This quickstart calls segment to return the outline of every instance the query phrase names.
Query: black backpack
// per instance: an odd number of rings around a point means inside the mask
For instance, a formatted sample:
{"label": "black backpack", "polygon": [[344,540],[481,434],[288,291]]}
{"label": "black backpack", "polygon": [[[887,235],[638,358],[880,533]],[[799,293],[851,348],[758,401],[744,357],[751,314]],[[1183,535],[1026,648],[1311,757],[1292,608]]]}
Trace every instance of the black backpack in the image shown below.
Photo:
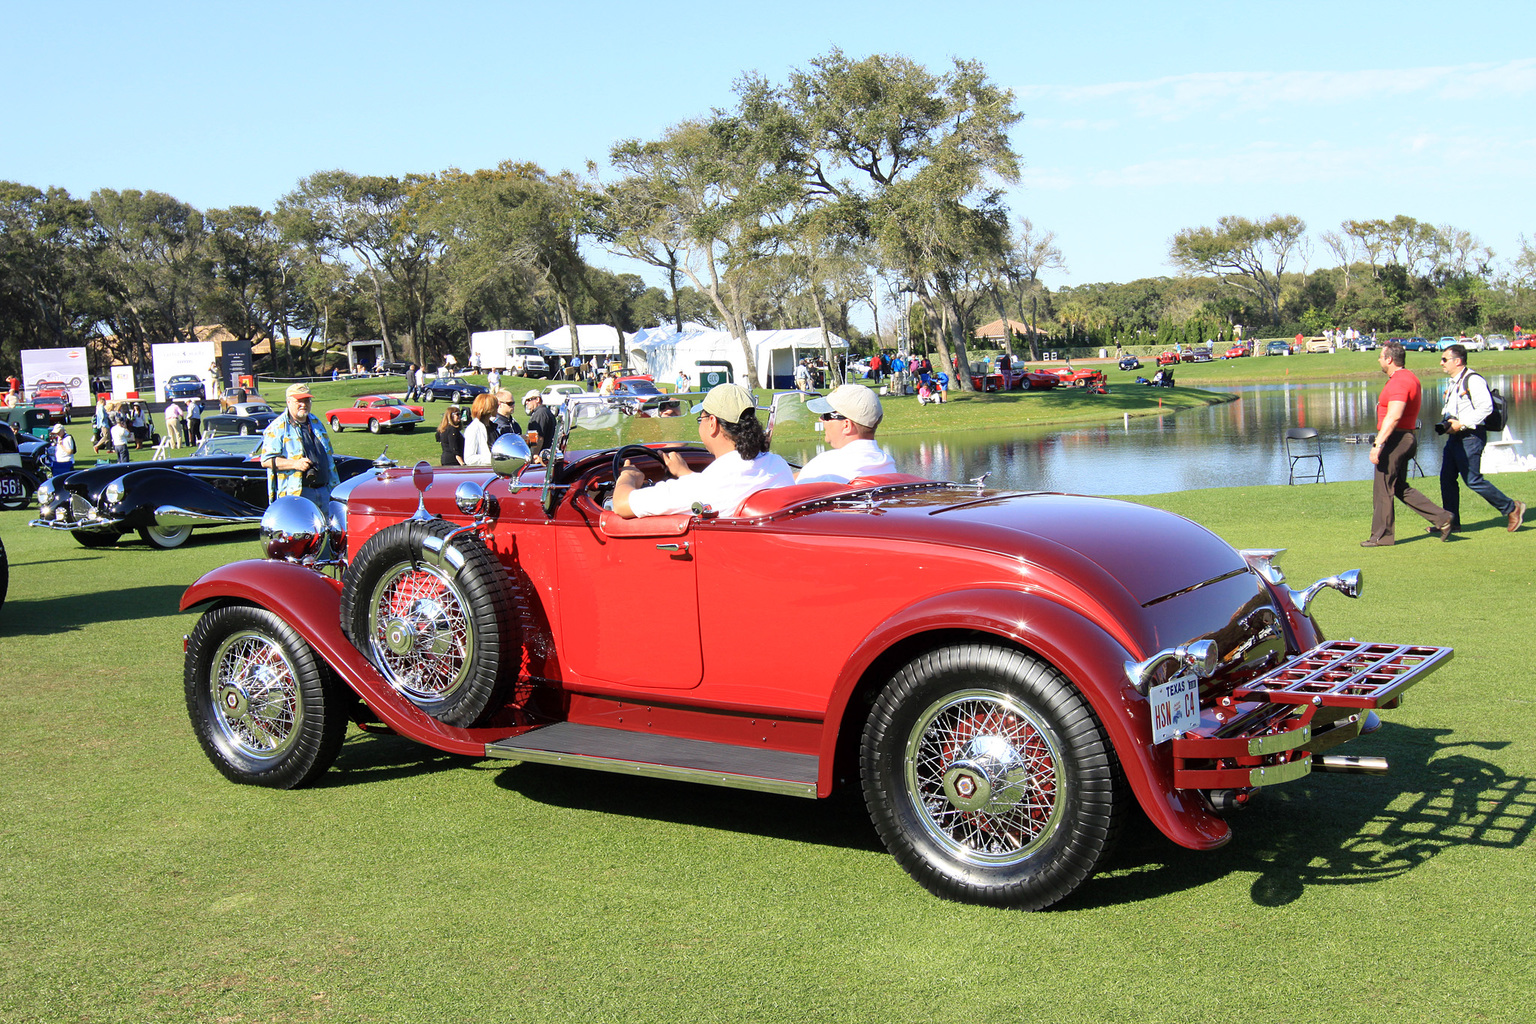
{"label": "black backpack", "polygon": [[[1507,423],[1507,404],[1499,389],[1489,388],[1492,404],[1492,410],[1480,425],[1484,429],[1491,431],[1503,431]],[[1468,385],[1468,379],[1475,374],[1488,383],[1482,375],[1469,372],[1462,381],[1464,395],[1470,400],[1470,393]]]}

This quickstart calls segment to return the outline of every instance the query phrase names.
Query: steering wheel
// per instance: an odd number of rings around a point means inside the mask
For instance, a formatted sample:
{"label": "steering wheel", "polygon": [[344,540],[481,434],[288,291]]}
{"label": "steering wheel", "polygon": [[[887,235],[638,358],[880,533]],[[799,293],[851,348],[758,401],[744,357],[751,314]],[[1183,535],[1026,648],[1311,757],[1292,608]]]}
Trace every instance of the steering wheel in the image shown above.
{"label": "steering wheel", "polygon": [[629,443],[621,446],[615,450],[612,465],[612,478],[615,483],[624,467],[625,461],[636,455],[642,455],[650,457],[659,463],[665,468],[665,461],[662,457],[663,453],[681,451],[686,450],[686,446],[675,445],[662,448],[653,448],[648,445],[639,443]]}

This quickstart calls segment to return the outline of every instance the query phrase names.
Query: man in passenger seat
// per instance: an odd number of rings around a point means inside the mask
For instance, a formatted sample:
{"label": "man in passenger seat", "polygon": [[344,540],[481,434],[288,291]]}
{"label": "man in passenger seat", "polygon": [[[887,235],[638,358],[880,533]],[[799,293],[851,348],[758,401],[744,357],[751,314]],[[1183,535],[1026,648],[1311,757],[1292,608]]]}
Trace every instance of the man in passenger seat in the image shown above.
{"label": "man in passenger seat", "polygon": [[810,459],[795,477],[798,483],[825,482],[848,482],[859,477],[897,472],[894,460],[874,439],[876,430],[883,417],[883,407],[872,389],[856,384],[843,384],[824,397],[806,401],[806,409],[821,415],[825,437],[830,449]]}
{"label": "man in passenger seat", "polygon": [[661,455],[672,478],[646,488],[644,472],[627,464],[616,481],[612,501],[613,511],[626,518],[631,518],[687,512],[698,502],[723,515],[731,515],[750,495],[761,489],[794,484],[793,472],[783,458],[768,451],[768,440],[755,415],[756,401],[751,392],[741,385],[729,383],[715,386],[697,408],[700,442],[715,458],[703,471],[693,472],[679,453],[669,452]]}

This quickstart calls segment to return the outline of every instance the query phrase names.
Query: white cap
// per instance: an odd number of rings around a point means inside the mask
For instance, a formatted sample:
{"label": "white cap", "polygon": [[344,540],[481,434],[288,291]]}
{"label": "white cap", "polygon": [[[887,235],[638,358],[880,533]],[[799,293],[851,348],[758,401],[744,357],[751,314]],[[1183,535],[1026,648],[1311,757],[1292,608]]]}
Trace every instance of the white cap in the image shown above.
{"label": "white cap", "polygon": [[872,429],[878,426],[883,418],[883,408],[876,394],[870,388],[851,383],[841,385],[823,398],[815,398],[806,402],[806,409],[817,414],[836,413],[861,426]]}

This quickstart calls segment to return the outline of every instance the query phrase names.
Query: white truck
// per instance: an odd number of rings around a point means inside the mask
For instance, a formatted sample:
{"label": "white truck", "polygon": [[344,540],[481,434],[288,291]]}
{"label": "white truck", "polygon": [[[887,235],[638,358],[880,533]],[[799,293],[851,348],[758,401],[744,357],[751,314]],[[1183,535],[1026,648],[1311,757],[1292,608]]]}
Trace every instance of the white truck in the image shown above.
{"label": "white truck", "polygon": [[535,344],[533,331],[524,330],[494,330],[471,333],[471,365],[476,365],[476,356],[481,370],[497,369],[520,377],[548,378],[557,362],[548,352]]}

